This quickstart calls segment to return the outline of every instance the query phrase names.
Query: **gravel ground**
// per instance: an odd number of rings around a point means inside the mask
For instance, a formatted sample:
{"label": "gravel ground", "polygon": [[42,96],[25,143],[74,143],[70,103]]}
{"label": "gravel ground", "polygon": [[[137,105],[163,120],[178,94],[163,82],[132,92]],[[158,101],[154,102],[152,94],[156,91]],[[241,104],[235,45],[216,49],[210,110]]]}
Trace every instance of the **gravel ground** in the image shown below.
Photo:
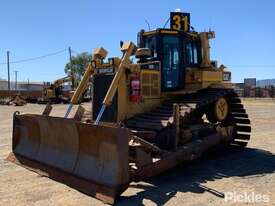
{"label": "gravel ground", "polygon": [[[225,201],[225,196],[235,193],[235,199],[243,200],[242,195],[248,195],[247,201],[253,201],[252,194],[262,201],[252,205],[275,205],[275,103],[270,100],[265,101],[259,100],[245,100],[244,103],[247,110],[250,115],[253,130],[251,140],[247,148],[240,150],[236,148],[232,148],[227,151],[216,151],[204,156],[200,160],[187,165],[181,165],[157,177],[152,178],[144,182],[133,183],[122,195],[118,201],[117,205],[182,205],[189,206],[210,205],[251,205],[246,203],[234,202],[234,200]],[[51,180],[6,161],[5,159],[11,150],[12,115],[14,111],[19,111],[23,113],[41,113],[44,107],[43,105],[35,105],[29,104],[22,107],[4,106],[0,106],[0,205],[32,206],[61,205],[79,205],[84,206],[93,205],[104,205],[102,202],[79,192],[67,186]],[[65,113],[66,105],[55,105],[53,115],[59,116]]]}

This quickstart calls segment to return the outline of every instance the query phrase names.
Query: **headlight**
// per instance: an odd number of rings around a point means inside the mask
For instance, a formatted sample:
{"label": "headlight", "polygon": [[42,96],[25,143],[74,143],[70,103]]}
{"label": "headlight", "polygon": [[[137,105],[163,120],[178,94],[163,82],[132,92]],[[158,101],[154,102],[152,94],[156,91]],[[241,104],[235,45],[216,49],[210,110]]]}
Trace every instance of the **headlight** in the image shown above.
{"label": "headlight", "polygon": [[229,72],[225,72],[227,73],[223,73],[223,81],[231,81],[231,73]]}

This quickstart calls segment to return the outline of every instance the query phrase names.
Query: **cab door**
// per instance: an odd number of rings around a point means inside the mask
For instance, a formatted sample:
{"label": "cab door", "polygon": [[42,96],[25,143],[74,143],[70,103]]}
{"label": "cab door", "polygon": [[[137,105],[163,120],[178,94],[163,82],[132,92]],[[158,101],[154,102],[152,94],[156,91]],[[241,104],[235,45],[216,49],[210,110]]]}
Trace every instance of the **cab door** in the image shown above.
{"label": "cab door", "polygon": [[182,64],[180,59],[183,59],[181,58],[180,45],[179,38],[176,36],[163,36],[162,39],[162,91],[171,91],[179,89],[183,87],[184,86],[183,77],[183,71]]}

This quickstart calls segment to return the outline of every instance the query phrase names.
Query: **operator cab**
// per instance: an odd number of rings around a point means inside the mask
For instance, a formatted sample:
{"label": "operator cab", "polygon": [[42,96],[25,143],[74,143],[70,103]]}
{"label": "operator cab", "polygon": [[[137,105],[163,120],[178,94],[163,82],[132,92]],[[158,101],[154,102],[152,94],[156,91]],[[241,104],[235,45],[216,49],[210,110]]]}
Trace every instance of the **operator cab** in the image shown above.
{"label": "operator cab", "polygon": [[185,81],[186,67],[200,67],[202,60],[202,50],[201,41],[197,32],[190,31],[190,13],[171,12],[170,17],[170,29],[160,29],[144,32],[146,31],[142,30],[138,33],[138,48],[148,48],[151,52],[151,56],[148,58],[140,58],[140,62],[155,61],[161,61],[161,91],[175,91],[179,90],[184,89]]}

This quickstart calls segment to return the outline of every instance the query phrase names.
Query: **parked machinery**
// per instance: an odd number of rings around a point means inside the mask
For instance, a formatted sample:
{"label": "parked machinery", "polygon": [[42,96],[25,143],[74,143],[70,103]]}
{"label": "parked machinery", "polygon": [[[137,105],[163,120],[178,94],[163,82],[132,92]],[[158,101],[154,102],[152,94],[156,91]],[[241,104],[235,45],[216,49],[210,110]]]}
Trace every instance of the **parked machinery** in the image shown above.
{"label": "parked machinery", "polygon": [[76,81],[76,77],[75,79],[74,75],[68,75],[68,76],[58,79],[53,82],[53,84],[45,85],[42,92],[42,98],[39,99],[38,102],[43,103],[54,103],[69,102],[72,95],[70,94],[73,94],[69,91],[64,91],[64,84],[66,83],[70,83],[71,89],[71,91],[75,90],[77,86]]}
{"label": "parked machinery", "polygon": [[[190,13],[171,12],[171,29],[159,29],[151,31],[139,31],[138,36],[138,46],[131,42],[122,42],[121,49],[123,54],[121,58],[111,58],[106,62],[107,51],[102,48],[95,49],[93,59],[89,64],[81,81],[71,100],[71,104],[64,118],[49,116],[51,107],[47,106],[42,115],[14,113],[13,146],[13,152],[8,159],[33,170],[37,172],[42,171],[51,178],[69,185],[77,189],[102,200],[108,203],[114,203],[115,199],[126,189],[131,181],[138,181],[148,177],[156,175],[182,162],[196,159],[211,147],[221,144],[233,144],[241,146],[245,146],[250,137],[251,128],[247,113],[238,97],[231,87],[231,73],[222,65],[218,67],[216,63],[210,60],[209,47],[209,40],[215,37],[215,32],[195,32],[190,29]],[[93,109],[91,119],[87,122],[82,119],[84,110],[80,105],[74,116],[70,118],[71,109],[78,101],[85,89],[91,76],[93,79]]]}

